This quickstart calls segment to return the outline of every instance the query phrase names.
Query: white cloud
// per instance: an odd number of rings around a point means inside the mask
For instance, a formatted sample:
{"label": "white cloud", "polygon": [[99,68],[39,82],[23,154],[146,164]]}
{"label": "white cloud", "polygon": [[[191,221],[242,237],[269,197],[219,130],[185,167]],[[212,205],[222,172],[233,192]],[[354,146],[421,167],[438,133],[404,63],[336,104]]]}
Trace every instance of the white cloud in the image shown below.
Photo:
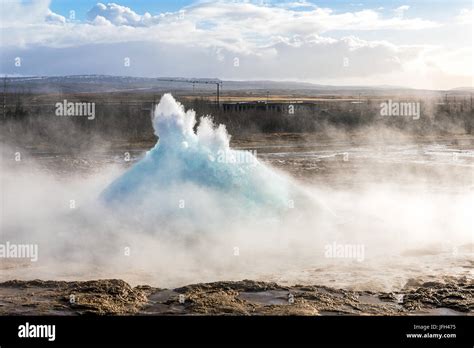
{"label": "white cloud", "polygon": [[[411,19],[395,18],[382,18],[375,10],[365,10],[353,12],[335,13],[329,8],[310,8],[304,11],[298,11],[286,8],[242,2],[205,2],[186,7],[183,12],[165,13],[154,15],[147,13],[140,15],[127,7],[111,3],[105,5],[99,2],[87,13],[88,23],[65,23],[64,17],[54,14],[46,6],[46,1],[39,12],[44,12],[42,23],[34,22],[35,26],[24,26],[21,30],[16,27],[2,44],[5,46],[19,42],[26,44],[38,44],[56,47],[101,41],[108,42],[144,41],[148,40],[207,46],[219,46],[240,51],[246,51],[274,43],[279,37],[290,38],[297,36],[319,35],[335,30],[415,30],[436,27],[437,23],[417,18]],[[91,27],[107,25],[111,28],[99,34]],[[53,29],[48,24],[61,23],[66,25],[61,29]]]}
{"label": "white cloud", "polygon": [[[353,77],[366,79],[372,76],[397,71],[403,68],[403,64],[417,57],[424,48],[418,47],[401,47],[382,41],[368,41],[352,36],[335,39],[315,35],[307,37],[282,38],[271,45],[248,51],[237,51],[217,46],[211,47],[184,45],[168,42],[156,42],[98,43],[77,47],[67,47],[36,50],[34,48],[21,51],[5,51],[5,57],[11,61],[18,55],[26,62],[34,60],[39,63],[32,65],[25,63],[22,68],[25,75],[34,74],[50,74],[54,71],[58,74],[77,74],[82,73],[151,76],[217,77],[231,79],[286,79],[314,81],[325,79],[335,81]],[[124,69],[123,62],[124,57],[130,57],[131,66]],[[344,68],[343,61],[345,57],[349,59],[349,66]],[[235,58],[239,59],[240,65],[236,68],[233,63]]]}
{"label": "white cloud", "polygon": [[64,24],[66,21],[65,17],[64,17],[53,12],[49,9],[48,8],[47,15],[45,16],[45,20],[47,23],[56,24]]}
{"label": "white cloud", "polygon": [[402,5],[394,10],[394,14],[395,13],[397,17],[403,17],[405,12],[409,10],[410,6],[406,5]]}
{"label": "white cloud", "polygon": [[[112,3],[95,5],[87,14],[87,22],[70,22],[49,10],[47,1],[40,1],[41,6],[11,8],[15,14],[28,10],[31,16],[21,26],[12,21],[4,25],[2,45],[5,49],[7,60],[22,54],[28,57],[25,61],[41,61],[43,65],[32,65],[29,74],[101,73],[150,76],[166,75],[199,76],[244,79],[295,79],[316,81],[323,80],[341,84],[351,79],[378,79],[381,84],[390,84],[382,76],[392,76],[410,66],[417,66],[421,69],[430,61],[426,46],[394,44],[380,39],[361,40],[356,33],[363,31],[396,30],[422,30],[436,27],[440,24],[426,19],[382,16],[377,10],[358,10],[351,12],[336,12],[331,9],[317,7],[305,1],[288,2],[277,5],[260,5],[249,2],[200,2],[184,8],[182,12],[154,14],[139,14],[130,8]],[[132,57],[132,68],[123,70],[123,56]],[[350,31],[352,35],[339,38],[332,33],[339,30]],[[233,60],[237,56],[241,62],[238,69],[233,68]],[[349,58],[349,67],[342,66],[344,57]],[[398,9],[403,13],[409,6],[402,6]],[[437,63],[448,63],[444,58]]]}
{"label": "white cloud", "polygon": [[54,24],[63,23],[65,22],[65,18],[53,12],[49,8],[50,0],[21,1],[10,0],[8,1],[1,1],[0,22],[0,28],[9,27],[20,27],[25,25],[49,23]]}
{"label": "white cloud", "polygon": [[333,30],[378,30],[382,29],[405,30],[410,30],[432,28],[438,26],[435,22],[418,18],[410,19],[396,18],[382,18],[376,10],[362,10],[354,12],[334,13],[332,9],[315,7],[301,12],[287,8],[268,6],[259,6],[251,3],[219,2],[213,3],[207,2],[191,6],[186,11],[186,19],[194,21],[204,18],[215,23],[219,29],[231,28],[236,29],[240,26],[240,31],[262,32],[266,34],[292,34],[304,32],[310,34],[321,33]]}
{"label": "white cloud", "polygon": [[123,6],[113,3],[109,3],[105,5],[101,3],[97,3],[92,9],[88,11],[87,18],[93,22],[95,22],[96,17],[101,17],[107,20],[111,23],[119,26],[123,25],[136,27],[143,26],[150,26],[158,23],[162,17],[161,15],[153,16],[147,12],[143,15],[139,15],[128,7]]}
{"label": "white cloud", "polygon": [[474,21],[474,10],[472,9],[462,9],[459,14],[456,18],[456,21],[460,24],[468,24],[473,25]]}
{"label": "white cloud", "polygon": [[93,19],[92,24],[98,26],[113,26],[113,24],[108,20],[104,17],[99,15]]}
{"label": "white cloud", "polygon": [[291,9],[298,8],[317,8],[317,6],[316,5],[305,0],[300,0],[302,1],[286,2],[276,5],[279,7]]}

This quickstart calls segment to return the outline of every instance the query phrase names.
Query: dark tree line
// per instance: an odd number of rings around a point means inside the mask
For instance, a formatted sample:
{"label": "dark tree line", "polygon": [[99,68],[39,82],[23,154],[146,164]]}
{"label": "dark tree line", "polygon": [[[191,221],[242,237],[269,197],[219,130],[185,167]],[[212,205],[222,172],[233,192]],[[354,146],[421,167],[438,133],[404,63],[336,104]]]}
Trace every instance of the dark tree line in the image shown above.
{"label": "dark tree line", "polygon": [[[3,106],[3,116],[1,120],[1,136],[8,142],[27,144],[44,144],[55,145],[65,148],[79,147],[92,141],[99,141],[131,143],[138,142],[155,142],[155,138],[151,123],[151,110],[153,101],[160,97],[144,99],[131,95],[126,97],[105,95],[68,96],[60,95],[41,100],[26,91],[19,91],[9,94],[2,94]],[[421,117],[417,120],[407,117],[382,117],[380,113],[380,101],[367,99],[359,103],[343,101],[332,101],[313,103],[283,103],[271,108],[264,105],[242,104],[238,110],[216,104],[205,99],[197,98],[192,100],[183,100],[184,107],[195,109],[197,116],[212,115],[215,124],[225,124],[230,134],[237,135],[252,133],[295,132],[324,132],[327,127],[335,127],[345,130],[350,130],[368,126],[384,126],[391,127],[415,134],[436,134],[465,133],[472,134],[474,127],[474,116],[469,100],[462,100],[454,103],[439,101],[421,101]],[[64,99],[75,102],[95,102],[95,116],[92,121],[85,117],[62,117],[56,115],[55,103]]]}

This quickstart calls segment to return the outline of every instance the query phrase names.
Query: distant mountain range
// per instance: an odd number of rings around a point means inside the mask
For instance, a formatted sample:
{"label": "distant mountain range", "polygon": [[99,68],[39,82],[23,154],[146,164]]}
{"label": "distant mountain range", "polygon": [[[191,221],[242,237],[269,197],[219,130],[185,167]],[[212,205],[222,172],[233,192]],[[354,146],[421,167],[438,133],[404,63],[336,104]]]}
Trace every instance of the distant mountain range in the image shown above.
{"label": "distant mountain range", "polygon": [[6,85],[7,91],[11,92],[46,93],[80,93],[143,92],[175,92],[188,93],[193,92],[197,94],[202,93],[209,93],[216,90],[215,83],[220,83],[222,92],[248,92],[263,93],[270,92],[274,94],[280,93],[285,94],[292,94],[297,93],[303,95],[308,94],[353,95],[359,93],[372,95],[385,94],[437,95],[441,93],[464,94],[474,92],[474,87],[463,87],[452,89],[448,91],[420,90],[397,86],[339,86],[323,85],[303,82],[271,81],[224,81],[216,79],[169,77],[154,78],[100,75],[74,75],[72,76],[45,76],[23,77],[6,77],[1,85]]}

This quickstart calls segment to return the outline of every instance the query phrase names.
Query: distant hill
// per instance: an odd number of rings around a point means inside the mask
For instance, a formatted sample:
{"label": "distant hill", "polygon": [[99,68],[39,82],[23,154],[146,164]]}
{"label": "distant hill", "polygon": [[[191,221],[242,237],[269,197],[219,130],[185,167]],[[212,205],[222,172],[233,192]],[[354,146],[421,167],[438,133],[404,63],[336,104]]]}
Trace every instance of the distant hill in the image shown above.
{"label": "distant hill", "polygon": [[[216,87],[212,82],[222,82],[222,92],[253,92],[262,93],[271,92],[272,94],[285,93],[334,95],[354,95],[360,93],[366,95],[406,94],[415,95],[438,95],[446,91],[421,90],[395,86],[332,86],[301,82],[281,81],[223,81],[215,79],[168,77],[156,78],[98,75],[74,75],[72,76],[46,76],[24,77],[8,77],[6,83],[8,92],[22,92],[38,94],[63,93],[86,93],[139,92],[153,92],[160,93],[169,91],[177,93],[214,93]],[[472,92],[473,88],[457,88],[449,91],[449,93],[459,93]]]}
{"label": "distant hill", "polygon": [[449,91],[459,91],[473,93],[474,91],[474,87],[457,87],[459,88],[454,88]]}

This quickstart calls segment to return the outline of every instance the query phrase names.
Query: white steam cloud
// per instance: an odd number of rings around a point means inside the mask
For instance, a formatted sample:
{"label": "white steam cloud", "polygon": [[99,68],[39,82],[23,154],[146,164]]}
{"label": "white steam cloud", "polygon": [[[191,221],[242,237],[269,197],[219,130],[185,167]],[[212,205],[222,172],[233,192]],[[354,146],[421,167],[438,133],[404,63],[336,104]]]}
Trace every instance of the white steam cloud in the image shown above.
{"label": "white steam cloud", "polygon": [[[472,242],[472,195],[466,193],[451,195],[429,191],[422,187],[415,187],[408,191],[393,185],[368,185],[352,190],[324,187],[307,187],[256,159],[243,163],[237,160],[241,152],[229,147],[229,137],[224,126],[214,126],[210,117],[202,117],[196,129],[195,112],[187,111],[169,95],[164,95],[156,109],[153,124],[160,141],[140,161],[122,174],[117,167],[103,167],[100,174],[87,177],[71,176],[66,179],[48,174],[33,165],[17,165],[7,161],[2,165],[3,181],[3,214],[1,243],[38,244],[38,261],[33,264],[8,260],[2,270],[2,280],[20,278],[64,279],[121,278],[134,284],[145,283],[161,287],[170,287],[197,282],[224,280],[254,279],[368,288],[390,288],[402,286],[408,277],[425,272],[456,273],[463,263],[452,256],[451,248]],[[356,255],[338,254],[338,246],[348,246],[357,251]],[[423,254],[411,257],[410,250],[428,250]],[[218,160],[221,150],[230,153],[224,160]]]}

